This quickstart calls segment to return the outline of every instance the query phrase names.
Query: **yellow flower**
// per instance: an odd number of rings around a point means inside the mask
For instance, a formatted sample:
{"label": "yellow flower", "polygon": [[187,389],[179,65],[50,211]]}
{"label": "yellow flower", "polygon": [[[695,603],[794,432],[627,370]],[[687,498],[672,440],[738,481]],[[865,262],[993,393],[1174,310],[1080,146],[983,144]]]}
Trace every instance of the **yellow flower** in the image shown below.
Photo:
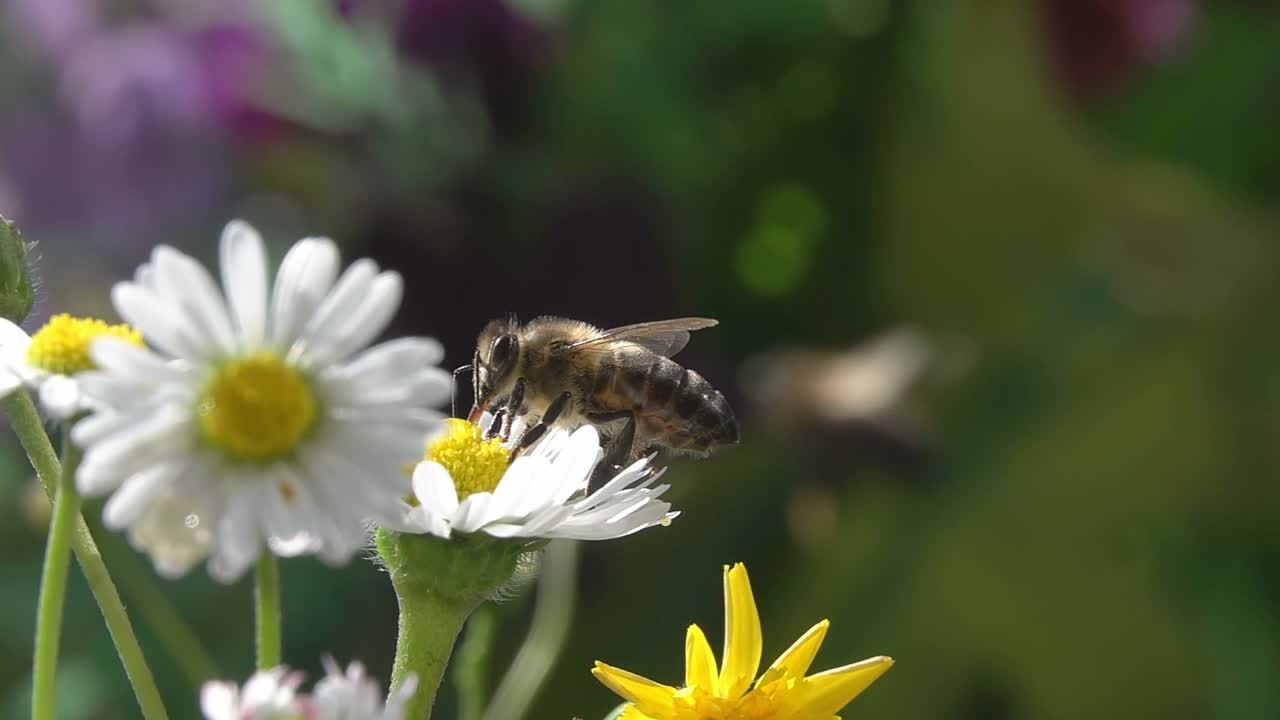
{"label": "yellow flower", "polygon": [[745,566],[724,567],[725,617],[725,638],[723,666],[719,668],[704,634],[697,625],[691,625],[687,631],[685,688],[677,689],[598,661],[591,674],[630,703],[618,720],[839,720],[837,713],[894,664],[891,658],[882,656],[805,677],[830,625],[825,619],[811,628],[776,660],[752,685],[762,656],[762,630]]}

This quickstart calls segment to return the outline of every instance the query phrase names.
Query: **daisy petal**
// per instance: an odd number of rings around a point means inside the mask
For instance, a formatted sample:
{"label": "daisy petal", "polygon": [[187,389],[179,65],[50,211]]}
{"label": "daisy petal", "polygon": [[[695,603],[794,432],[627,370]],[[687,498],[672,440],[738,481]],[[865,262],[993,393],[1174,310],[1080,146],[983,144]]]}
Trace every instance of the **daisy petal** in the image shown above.
{"label": "daisy petal", "polygon": [[0,398],[6,397],[24,385],[22,381],[16,374],[11,372],[6,368],[0,367]]}
{"label": "daisy petal", "polygon": [[261,552],[263,541],[259,530],[258,511],[258,493],[250,489],[242,488],[232,494],[216,532],[217,540],[216,551],[209,564],[210,575],[219,582],[230,583],[239,577],[246,569],[254,564]]}
{"label": "daisy petal", "polygon": [[176,478],[179,467],[171,463],[155,465],[125,480],[117,491],[108,499],[103,508],[103,524],[113,530],[119,530],[130,526],[141,517],[162,489]]}
{"label": "daisy petal", "polygon": [[324,547],[322,540],[312,527],[314,514],[305,511],[312,504],[304,486],[285,468],[277,467],[268,476],[267,481],[261,488],[259,509],[263,517],[262,528],[269,548],[273,554],[283,557],[292,557],[316,553]]}
{"label": "daisy petal", "polygon": [[149,556],[158,575],[168,578],[178,578],[185,574],[195,565],[207,559],[212,538],[210,528],[221,514],[220,504],[208,490],[210,473],[198,463],[189,469],[180,487],[176,485],[168,489],[157,489],[156,495],[140,516],[129,525],[127,535],[130,543],[136,550]]}
{"label": "daisy petal", "polygon": [[522,519],[552,504],[554,499],[548,491],[554,487],[544,479],[550,474],[551,464],[542,458],[532,457],[519,457],[510,465],[493,494],[491,511],[496,519]]}
{"label": "daisy petal", "polygon": [[134,283],[143,287],[154,291],[156,289],[155,278],[155,274],[151,263],[144,263],[135,270],[133,278]]}
{"label": "daisy petal", "polygon": [[261,346],[265,335],[267,304],[267,265],[266,252],[261,236],[251,225],[239,220],[233,220],[224,228],[220,241],[221,278],[226,291],[226,299],[235,317],[242,349],[250,350]]}
{"label": "daisy petal", "polygon": [[492,513],[492,493],[486,492],[478,492],[470,495],[462,501],[450,519],[450,524],[455,531],[466,533],[471,533],[481,530],[489,523],[499,519]]}
{"label": "daisy petal", "polygon": [[78,447],[87,447],[135,425],[153,412],[151,407],[139,412],[101,412],[90,415],[74,425],[71,430],[71,439]]}
{"label": "daisy petal", "polygon": [[562,456],[557,457],[556,472],[559,482],[553,497],[556,503],[564,503],[577,492],[586,490],[593,469],[600,460],[603,454],[599,444],[599,435],[593,426],[587,425],[574,431],[563,444]]}
{"label": "daisy petal", "polygon": [[453,515],[460,506],[456,488],[447,470],[441,465],[433,461],[423,461],[416,466],[412,478],[412,485],[414,493],[422,507],[427,508],[432,512],[447,517]]}
{"label": "daisy petal", "polygon": [[356,355],[343,365],[335,370],[342,378],[347,379],[370,376],[379,380],[397,378],[420,369],[438,365],[444,358],[443,346],[433,338],[415,337],[405,337],[377,344]]}
{"label": "daisy petal", "polygon": [[0,317],[0,362],[10,365],[23,364],[32,339],[21,327],[6,319]]}
{"label": "daisy petal", "polygon": [[171,356],[193,361],[199,361],[211,355],[209,345],[187,336],[188,322],[174,307],[152,291],[131,283],[120,283],[113,287],[111,294],[113,304],[120,316],[142,333],[149,343]]}
{"label": "daisy petal", "polygon": [[[448,540],[452,535],[452,529],[449,519],[445,516],[422,507],[410,509],[407,525],[402,531],[409,532],[430,534]],[[396,527],[383,525],[392,529],[397,529]]]}
{"label": "daisy petal", "polygon": [[365,295],[345,311],[341,322],[333,321],[317,327],[308,334],[314,346],[309,356],[309,362],[320,363],[335,362],[343,360],[381,334],[399,306],[403,291],[403,282],[397,273],[385,272],[376,276],[369,285]]}
{"label": "daisy petal", "polygon": [[77,486],[81,493],[92,496],[113,488],[134,472],[160,461],[169,456],[179,444],[174,441],[182,435],[182,431],[191,421],[179,408],[166,407],[134,425],[117,432],[87,449],[77,473]]}
{"label": "daisy petal", "polygon": [[196,328],[199,335],[208,339],[210,347],[222,353],[233,351],[235,342],[230,320],[223,297],[209,273],[195,260],[171,247],[159,246],[154,250],[152,261],[154,291],[171,304],[181,309],[190,324]]}
{"label": "daisy petal", "polygon": [[355,312],[367,295],[377,274],[377,265],[369,260],[363,259],[355,262],[345,271],[305,325],[298,343],[298,353],[306,357],[335,357],[334,348],[343,340],[339,333],[347,317]]}
{"label": "daisy petal", "polygon": [[82,398],[78,382],[74,378],[63,375],[52,375],[39,385],[39,399],[41,407],[53,418],[57,420],[66,420],[71,418],[82,410]]}
{"label": "daisy petal", "polygon": [[271,303],[270,343],[274,347],[286,349],[296,341],[301,331],[330,290],[337,276],[339,255],[336,245],[328,238],[308,238],[300,241],[287,253],[278,272]]}
{"label": "daisy petal", "polygon": [[99,369],[112,372],[135,382],[148,384],[169,381],[181,380],[184,376],[180,370],[149,349],[132,344],[113,337],[105,336],[94,340],[90,346],[91,357]]}

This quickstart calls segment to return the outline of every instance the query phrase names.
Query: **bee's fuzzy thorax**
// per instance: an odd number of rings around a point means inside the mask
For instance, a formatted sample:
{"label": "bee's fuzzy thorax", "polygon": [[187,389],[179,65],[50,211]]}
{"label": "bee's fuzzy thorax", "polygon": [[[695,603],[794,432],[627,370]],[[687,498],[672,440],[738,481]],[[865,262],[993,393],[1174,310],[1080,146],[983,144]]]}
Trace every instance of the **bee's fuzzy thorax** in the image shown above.
{"label": "bee's fuzzy thorax", "polygon": [[600,328],[585,322],[549,315],[544,315],[531,320],[526,327],[526,331],[531,334],[535,332],[550,332],[563,339],[572,342],[598,337],[603,332]]}

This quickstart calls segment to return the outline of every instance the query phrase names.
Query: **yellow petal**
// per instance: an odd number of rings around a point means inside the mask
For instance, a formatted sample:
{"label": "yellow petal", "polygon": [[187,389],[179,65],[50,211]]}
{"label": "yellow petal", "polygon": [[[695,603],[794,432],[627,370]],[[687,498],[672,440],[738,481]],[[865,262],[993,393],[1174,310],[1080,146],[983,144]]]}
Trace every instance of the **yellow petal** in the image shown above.
{"label": "yellow petal", "polygon": [[808,671],[824,639],[830,625],[829,621],[825,619],[812,627],[776,659],[756,684],[756,688],[775,681],[790,678],[802,678]]}
{"label": "yellow petal", "polygon": [[872,658],[850,665],[823,672],[805,679],[801,696],[795,699],[802,701],[800,705],[794,708],[794,712],[818,715],[830,715],[838,712],[892,666],[893,662],[891,658],[882,656]]}
{"label": "yellow petal", "polygon": [[716,661],[705,635],[697,625],[690,625],[687,631],[686,646],[686,687],[700,687],[714,695],[718,687],[718,671]]}
{"label": "yellow petal", "polygon": [[592,671],[593,676],[608,688],[636,706],[638,711],[655,718],[668,717],[674,712],[673,697],[677,690],[672,687],[657,683],[642,676],[597,661]]}
{"label": "yellow petal", "polygon": [[628,705],[618,717],[617,720],[657,720],[645,714],[634,705]]}
{"label": "yellow petal", "polygon": [[720,678],[721,697],[736,698],[749,688],[758,670],[762,652],[762,630],[756,606],[745,566],[740,563],[730,568],[726,566],[724,570],[725,616],[725,641]]}

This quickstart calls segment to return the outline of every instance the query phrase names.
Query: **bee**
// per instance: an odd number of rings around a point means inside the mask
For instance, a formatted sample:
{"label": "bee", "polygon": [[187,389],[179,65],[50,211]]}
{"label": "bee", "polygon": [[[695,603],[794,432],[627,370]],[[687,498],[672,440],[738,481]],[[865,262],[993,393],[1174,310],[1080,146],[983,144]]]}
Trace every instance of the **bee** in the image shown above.
{"label": "bee", "polygon": [[552,425],[573,429],[591,423],[609,439],[605,458],[616,466],[658,449],[703,457],[719,446],[738,443],[740,431],[728,401],[700,375],[670,359],[688,343],[690,331],[716,326],[716,319],[688,318],[642,323],[604,330],[583,322],[552,316],[539,317],[523,325],[513,316],[490,321],[479,334],[471,367],[474,402],[469,418],[473,423],[487,410],[527,419],[527,430],[519,440],[520,447],[528,447]]}

